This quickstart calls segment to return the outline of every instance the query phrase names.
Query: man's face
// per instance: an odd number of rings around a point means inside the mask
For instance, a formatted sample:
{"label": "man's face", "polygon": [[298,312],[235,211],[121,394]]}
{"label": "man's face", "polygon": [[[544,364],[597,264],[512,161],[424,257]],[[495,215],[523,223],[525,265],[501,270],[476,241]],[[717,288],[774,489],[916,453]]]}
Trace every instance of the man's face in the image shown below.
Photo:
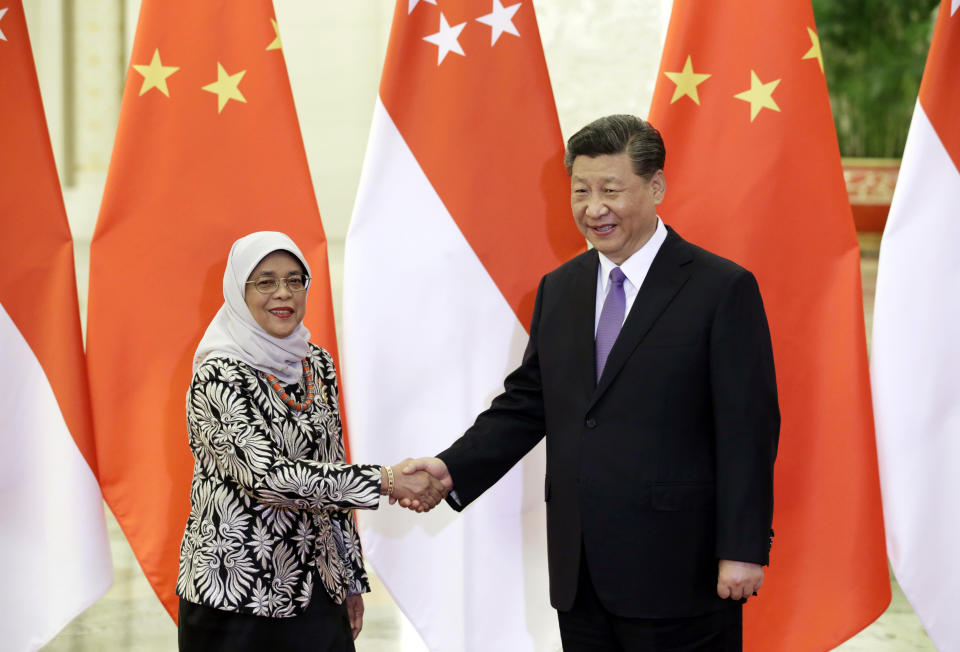
{"label": "man's face", "polygon": [[649,180],[634,174],[628,154],[624,153],[592,157],[578,156],[573,162],[571,174],[571,207],[578,229],[595,248],[619,265],[645,244],[654,233],[657,221],[656,207],[663,199],[665,192],[665,179],[662,170],[658,170]]}

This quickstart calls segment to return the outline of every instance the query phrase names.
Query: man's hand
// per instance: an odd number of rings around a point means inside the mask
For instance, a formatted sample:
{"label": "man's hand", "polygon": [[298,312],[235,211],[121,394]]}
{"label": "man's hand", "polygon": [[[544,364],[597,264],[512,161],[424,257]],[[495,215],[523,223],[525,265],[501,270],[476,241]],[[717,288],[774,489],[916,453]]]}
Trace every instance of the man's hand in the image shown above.
{"label": "man's hand", "polygon": [[763,583],[764,572],[762,565],[754,563],[726,560],[720,560],[718,568],[718,574],[717,593],[720,598],[738,600],[747,598],[757,592]]}
{"label": "man's hand", "polygon": [[[415,461],[408,459],[394,466],[395,487],[390,499],[390,504],[398,503],[403,506],[419,513],[428,511],[441,502],[447,494],[447,490],[444,484],[426,471],[418,471],[410,466]],[[402,473],[395,472],[402,469]]]}
{"label": "man's hand", "polygon": [[364,605],[362,595],[351,595],[347,596],[346,601],[347,610],[353,639],[356,640],[362,628],[362,624],[364,611]]}
{"label": "man's hand", "polygon": [[445,464],[441,459],[434,457],[424,457],[411,460],[406,460],[402,469],[403,474],[410,474],[419,471],[425,471],[442,483],[448,493],[453,487],[453,480]]}

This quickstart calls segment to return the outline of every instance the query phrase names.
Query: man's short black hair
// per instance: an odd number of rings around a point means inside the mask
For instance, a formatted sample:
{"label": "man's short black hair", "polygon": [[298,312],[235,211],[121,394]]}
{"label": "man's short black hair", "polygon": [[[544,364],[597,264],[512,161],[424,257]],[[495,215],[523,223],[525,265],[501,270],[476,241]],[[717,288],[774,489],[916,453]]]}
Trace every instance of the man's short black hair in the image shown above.
{"label": "man's short black hair", "polygon": [[632,115],[618,114],[599,118],[584,127],[568,139],[564,163],[570,176],[574,160],[579,156],[595,157],[602,155],[619,154],[625,152],[629,155],[634,173],[647,179],[658,170],[663,169],[665,158],[665,147],[659,131],[648,122]]}

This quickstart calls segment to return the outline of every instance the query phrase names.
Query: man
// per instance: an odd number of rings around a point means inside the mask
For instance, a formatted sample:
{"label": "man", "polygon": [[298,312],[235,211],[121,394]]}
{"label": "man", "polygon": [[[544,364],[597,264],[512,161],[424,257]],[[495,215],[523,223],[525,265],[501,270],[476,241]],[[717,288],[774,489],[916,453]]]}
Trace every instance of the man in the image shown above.
{"label": "man", "polygon": [[459,512],[477,498],[546,435],[547,443],[546,500],[551,603],[558,611],[564,650],[739,650],[742,636],[741,602],[760,588],[772,534],[773,470],[779,431],[779,413],[770,336],[757,283],[749,271],[689,243],[663,224],[655,211],[666,191],[663,142],[656,128],[634,116],[614,115],[594,121],[569,139],[565,162],[571,181],[571,204],[576,225],[594,247],[546,275],[539,285],[528,345],[520,367],[505,379],[505,390],[462,437],[436,458],[419,459],[405,470],[427,469],[453,490],[447,501]]}

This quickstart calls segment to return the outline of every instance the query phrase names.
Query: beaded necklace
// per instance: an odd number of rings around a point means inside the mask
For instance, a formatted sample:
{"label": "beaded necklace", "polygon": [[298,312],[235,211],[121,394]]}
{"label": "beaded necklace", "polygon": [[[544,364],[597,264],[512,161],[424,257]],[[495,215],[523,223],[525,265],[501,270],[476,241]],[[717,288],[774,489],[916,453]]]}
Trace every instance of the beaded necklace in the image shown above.
{"label": "beaded necklace", "polygon": [[303,373],[306,384],[307,395],[303,402],[296,402],[293,397],[289,396],[281,384],[273,374],[267,374],[266,378],[281,399],[291,408],[297,411],[306,411],[312,406],[315,395],[315,386],[313,380],[313,375],[306,358],[302,360]]}

